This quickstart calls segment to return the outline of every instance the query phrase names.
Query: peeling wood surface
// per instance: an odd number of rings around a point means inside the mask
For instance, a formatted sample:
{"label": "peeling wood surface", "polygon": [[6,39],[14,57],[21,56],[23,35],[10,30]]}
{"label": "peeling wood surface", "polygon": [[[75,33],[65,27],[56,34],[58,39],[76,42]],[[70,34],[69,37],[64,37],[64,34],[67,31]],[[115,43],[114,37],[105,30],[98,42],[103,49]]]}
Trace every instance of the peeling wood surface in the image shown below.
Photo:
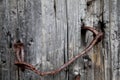
{"label": "peeling wood surface", "polygon": [[[0,0],[0,80],[75,80],[75,77],[80,74],[80,80],[120,80],[120,56],[119,52],[120,52],[119,46],[120,38],[119,30],[120,22],[119,23],[120,1],[118,0]],[[89,53],[89,54],[82,57],[76,61],[64,70],[56,75],[41,77],[30,71],[26,70],[23,72],[17,67],[14,64],[15,60],[15,56],[13,48],[14,43],[19,40],[23,42],[25,46],[25,61],[32,64],[38,69],[42,71],[46,71],[55,69],[59,67],[84,49],[89,43],[92,40],[93,36],[90,32],[81,32],[81,25],[92,26],[96,27],[95,28],[104,32],[104,37],[103,41],[96,45]]]}

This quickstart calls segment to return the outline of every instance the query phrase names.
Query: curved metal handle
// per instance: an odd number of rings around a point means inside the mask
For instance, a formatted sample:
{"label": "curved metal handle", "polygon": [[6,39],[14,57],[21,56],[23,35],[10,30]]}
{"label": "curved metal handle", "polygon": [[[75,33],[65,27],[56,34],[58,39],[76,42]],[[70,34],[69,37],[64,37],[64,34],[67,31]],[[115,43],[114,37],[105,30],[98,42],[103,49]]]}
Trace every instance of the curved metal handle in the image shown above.
{"label": "curved metal handle", "polygon": [[[94,28],[85,26],[85,27],[80,28],[83,30],[87,30],[90,31],[95,35],[93,40],[91,42],[84,50],[74,57],[64,64],[59,68],[56,69],[52,71],[44,72],[39,71],[32,65],[23,61],[22,59],[23,57],[20,58],[20,55],[17,54],[20,53],[21,49],[22,49],[24,48],[20,48],[24,46],[19,46],[22,44],[24,43],[18,43],[14,44],[19,47],[17,47],[16,55],[18,60],[19,61],[15,62],[15,66],[16,65],[23,68],[24,66],[24,68],[32,71],[41,76],[49,75],[53,75],[58,73],[62,70],[64,69],[76,60],[82,56],[86,54],[87,54],[88,51],[96,44],[100,41],[101,41],[102,37],[103,37],[103,33],[101,32],[99,32],[95,29]],[[15,45],[14,47],[16,48]]]}

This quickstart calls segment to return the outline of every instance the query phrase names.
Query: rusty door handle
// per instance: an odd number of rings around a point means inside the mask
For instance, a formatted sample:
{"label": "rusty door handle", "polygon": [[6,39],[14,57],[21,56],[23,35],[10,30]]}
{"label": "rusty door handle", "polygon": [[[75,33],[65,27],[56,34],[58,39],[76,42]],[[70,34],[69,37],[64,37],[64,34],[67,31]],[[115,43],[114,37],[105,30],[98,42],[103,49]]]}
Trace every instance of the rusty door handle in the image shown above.
{"label": "rusty door handle", "polygon": [[16,51],[17,62],[15,62],[15,66],[16,65],[19,67],[30,70],[41,76],[49,75],[53,75],[58,73],[62,70],[64,69],[76,60],[82,56],[86,54],[87,54],[88,51],[96,44],[102,40],[103,34],[102,32],[99,32],[95,29],[94,28],[85,26],[85,27],[80,28],[83,30],[87,30],[90,31],[94,34],[94,38],[91,42],[84,50],[74,57],[64,64],[59,68],[56,69],[52,71],[44,72],[38,71],[34,66],[30,64],[25,62],[23,58],[24,58],[24,52],[22,56],[21,51],[23,51],[23,43],[16,43],[15,42],[14,47]]}

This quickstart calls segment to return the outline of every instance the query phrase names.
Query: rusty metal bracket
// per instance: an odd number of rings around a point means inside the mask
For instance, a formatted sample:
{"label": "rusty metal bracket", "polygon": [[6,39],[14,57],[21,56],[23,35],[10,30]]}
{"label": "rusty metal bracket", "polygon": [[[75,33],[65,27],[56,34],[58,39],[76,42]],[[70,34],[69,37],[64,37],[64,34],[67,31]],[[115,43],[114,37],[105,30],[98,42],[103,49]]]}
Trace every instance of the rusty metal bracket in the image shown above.
{"label": "rusty metal bracket", "polygon": [[[20,43],[15,43],[14,46],[15,51],[17,59],[16,63],[15,61],[15,65],[16,65],[22,69],[24,69],[22,68],[30,70],[41,76],[50,75],[54,75],[58,73],[74,62],[76,60],[82,56],[86,54],[87,54],[88,51],[92,48],[93,48],[93,46],[102,40],[103,34],[103,33],[98,31],[95,29],[94,28],[85,26],[85,27],[80,28],[83,30],[87,30],[92,32],[94,36],[94,38],[91,42],[84,50],[74,57],[60,67],[52,71],[44,72],[38,71],[34,66],[30,64],[25,62],[24,59],[24,49],[23,51],[24,47],[23,43],[18,42]],[[78,76],[77,78],[79,78]]]}

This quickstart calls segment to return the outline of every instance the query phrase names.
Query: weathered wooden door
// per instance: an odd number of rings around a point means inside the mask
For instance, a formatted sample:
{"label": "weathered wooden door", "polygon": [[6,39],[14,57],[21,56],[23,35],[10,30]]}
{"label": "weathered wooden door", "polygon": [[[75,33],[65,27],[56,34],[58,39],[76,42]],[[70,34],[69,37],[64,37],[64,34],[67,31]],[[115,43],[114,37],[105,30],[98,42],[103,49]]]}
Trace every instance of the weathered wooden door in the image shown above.
{"label": "weathered wooden door", "polygon": [[[0,80],[75,80],[76,74],[80,74],[80,80],[120,80],[120,47],[119,43],[120,34],[119,30],[120,22],[120,0],[0,0]],[[90,26],[95,28],[100,31],[104,32],[104,39],[92,49],[86,57],[82,57],[80,58],[64,70],[59,73],[55,75],[46,76],[42,77],[29,70],[21,71],[14,63],[16,59],[13,47],[14,43],[19,40],[24,43],[25,61],[35,66],[39,70],[44,71],[48,71],[53,70],[59,67],[83,50],[89,43],[93,38],[93,34],[87,31],[86,36],[81,30],[82,25]]]}

